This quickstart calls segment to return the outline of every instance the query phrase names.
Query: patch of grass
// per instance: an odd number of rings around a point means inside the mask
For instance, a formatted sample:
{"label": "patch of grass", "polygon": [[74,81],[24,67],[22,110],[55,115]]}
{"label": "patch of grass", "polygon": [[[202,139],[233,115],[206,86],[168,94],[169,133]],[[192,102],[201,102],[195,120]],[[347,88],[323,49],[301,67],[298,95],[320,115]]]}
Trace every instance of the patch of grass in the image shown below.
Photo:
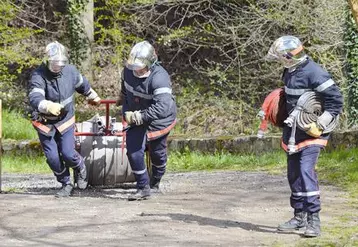
{"label": "patch of grass", "polygon": [[327,180],[329,183],[340,186],[348,190],[354,197],[358,197],[358,193],[356,189],[358,182],[358,149],[356,148],[354,149],[346,149],[336,150],[332,152],[322,152],[321,156],[319,159],[317,169],[320,180]]}
{"label": "patch of grass", "polygon": [[323,234],[320,238],[307,239],[301,240],[297,246],[304,247],[351,247],[358,246],[358,226],[348,226],[343,222],[338,222],[333,226],[323,227],[322,230]]}
{"label": "patch of grass", "polygon": [[44,156],[40,154],[35,154],[37,153],[26,155],[19,155],[15,153],[9,153],[11,154],[6,154],[1,157],[2,161],[2,171],[6,173],[13,173],[36,174],[42,174],[51,173],[51,171],[46,162],[46,160]]}
{"label": "patch of grass", "polygon": [[[169,154],[168,169],[170,171],[178,172],[204,170],[229,170],[252,171],[265,171],[274,174],[281,174],[286,172],[286,154],[282,151],[275,152],[256,155],[251,154],[247,155],[238,155],[227,153],[203,154],[196,152],[187,152],[183,153],[173,152]],[[353,149],[345,149],[328,152],[323,151],[320,156],[317,166],[318,175],[320,180],[325,180],[332,184],[338,185],[347,190],[355,196],[353,197],[358,197],[358,193],[356,190],[356,186],[358,183],[358,148]]]}
{"label": "patch of grass", "polygon": [[182,153],[174,152],[169,154],[168,169],[171,171],[187,171],[210,170],[229,170],[252,171],[267,171],[273,173],[280,173],[286,169],[286,155],[282,152],[277,152],[258,155],[251,154],[249,155],[238,155],[227,153],[203,154],[196,152],[188,152]]}
{"label": "patch of grass", "polygon": [[6,188],[2,188],[2,190],[8,193],[21,193],[25,191],[24,189],[18,188],[8,187],[4,187]]}
{"label": "patch of grass", "polygon": [[29,120],[24,118],[22,114],[13,111],[9,111],[5,109],[2,113],[2,118],[3,138],[6,139],[24,140],[25,139],[34,139],[38,138],[37,132],[36,132],[31,123]]}

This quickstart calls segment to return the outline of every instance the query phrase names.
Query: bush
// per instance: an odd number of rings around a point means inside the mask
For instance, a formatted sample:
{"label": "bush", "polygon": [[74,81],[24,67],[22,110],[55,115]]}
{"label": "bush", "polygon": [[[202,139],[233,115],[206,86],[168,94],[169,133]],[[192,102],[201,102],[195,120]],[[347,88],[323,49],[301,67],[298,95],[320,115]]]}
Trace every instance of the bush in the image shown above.
{"label": "bush", "polygon": [[26,74],[27,69],[31,67],[35,64],[39,63],[39,60],[31,55],[31,37],[41,31],[37,31],[25,26],[19,25],[16,18],[18,13],[20,10],[13,5],[11,0],[4,0],[0,6],[0,71],[0,97],[3,101],[5,106],[11,107],[20,106],[25,98],[26,90],[26,83],[19,83],[19,81],[24,74]]}
{"label": "bush", "polygon": [[37,132],[36,132],[31,123],[27,118],[26,120],[22,114],[15,111],[3,110],[3,138],[6,139],[25,140],[38,138]]}

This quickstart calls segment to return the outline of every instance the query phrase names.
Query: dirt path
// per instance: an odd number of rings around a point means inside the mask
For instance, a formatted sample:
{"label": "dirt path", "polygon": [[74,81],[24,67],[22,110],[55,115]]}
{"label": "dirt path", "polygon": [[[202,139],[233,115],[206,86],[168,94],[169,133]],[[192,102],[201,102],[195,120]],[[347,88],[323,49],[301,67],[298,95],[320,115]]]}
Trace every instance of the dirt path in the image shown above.
{"label": "dirt path", "polygon": [[[24,176],[4,175],[3,180],[3,189],[24,188],[24,192],[0,193],[0,246],[195,246],[293,246],[301,237],[299,233],[276,233],[276,226],[283,221],[289,219],[292,214],[288,199],[290,193],[285,176],[275,176],[264,173],[230,172],[218,172],[212,173],[198,172],[193,173],[167,174],[163,182],[163,194],[155,196],[149,200],[138,202],[129,202],[124,199],[135,189],[130,186],[122,188],[98,188],[76,193],[73,197],[58,199],[53,196],[57,185],[51,176]],[[345,199],[347,195],[331,186],[321,186],[323,209],[321,216],[323,225],[335,221],[342,211],[348,210]]]}

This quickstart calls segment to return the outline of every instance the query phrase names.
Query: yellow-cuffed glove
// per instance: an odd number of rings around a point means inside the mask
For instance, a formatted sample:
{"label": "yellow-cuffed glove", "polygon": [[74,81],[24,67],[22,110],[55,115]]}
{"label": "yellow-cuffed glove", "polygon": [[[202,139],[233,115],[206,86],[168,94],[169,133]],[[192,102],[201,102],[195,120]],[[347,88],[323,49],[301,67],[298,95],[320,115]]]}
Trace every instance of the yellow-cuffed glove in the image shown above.
{"label": "yellow-cuffed glove", "polygon": [[311,123],[305,126],[306,133],[311,136],[316,138],[320,137],[322,133],[322,129],[318,127],[318,125],[314,122]]}
{"label": "yellow-cuffed glove", "polygon": [[101,99],[96,92],[96,91],[91,88],[89,92],[89,94],[88,92],[86,98],[89,104],[92,105],[96,106],[100,105],[101,101]]}
{"label": "yellow-cuffed glove", "polygon": [[130,111],[126,111],[124,114],[125,120],[127,123],[127,124],[131,125],[130,124],[134,123],[134,119],[133,118],[134,112]]}
{"label": "yellow-cuffed glove", "polygon": [[133,124],[138,125],[144,124],[143,123],[142,117],[140,111],[133,111],[135,112],[130,111],[126,111],[124,114],[125,120],[129,125]]}
{"label": "yellow-cuffed glove", "polygon": [[101,101],[101,98],[98,96],[93,99],[89,99],[88,102],[91,106],[92,105],[96,106],[100,105]]}
{"label": "yellow-cuffed glove", "polygon": [[53,115],[58,116],[60,115],[61,111],[62,107],[63,109],[63,105],[61,105],[61,104],[50,101],[48,101],[46,107],[47,112]]}

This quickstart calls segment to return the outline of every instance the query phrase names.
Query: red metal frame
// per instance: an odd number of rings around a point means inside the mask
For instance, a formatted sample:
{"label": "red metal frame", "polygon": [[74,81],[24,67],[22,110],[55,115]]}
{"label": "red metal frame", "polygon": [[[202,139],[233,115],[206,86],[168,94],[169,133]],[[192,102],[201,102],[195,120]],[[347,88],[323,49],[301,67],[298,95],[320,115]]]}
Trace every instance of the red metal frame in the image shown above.
{"label": "red metal frame", "polygon": [[[104,131],[104,134],[100,134],[91,132],[75,132],[75,136],[124,136],[126,132],[122,131],[118,131],[118,132],[113,134],[112,135],[111,130],[109,127],[109,105],[111,104],[115,104],[117,100],[113,100],[105,99],[100,101],[100,104],[105,104],[106,106],[106,123]],[[126,125],[126,122],[122,121],[123,127],[123,129]]]}

